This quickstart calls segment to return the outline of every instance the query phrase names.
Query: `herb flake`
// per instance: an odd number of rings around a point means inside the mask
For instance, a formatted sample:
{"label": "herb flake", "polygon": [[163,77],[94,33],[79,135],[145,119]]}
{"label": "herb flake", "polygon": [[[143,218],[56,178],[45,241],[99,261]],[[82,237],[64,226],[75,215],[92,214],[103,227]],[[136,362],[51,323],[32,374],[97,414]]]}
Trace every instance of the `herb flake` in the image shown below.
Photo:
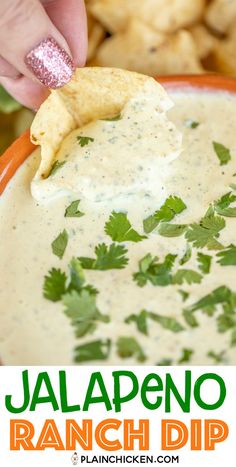
{"label": "herb flake", "polygon": [[217,156],[220,162],[220,166],[225,165],[231,160],[231,154],[229,149],[222,144],[218,142],[213,141],[213,146],[215,153]]}
{"label": "herb flake", "polygon": [[58,256],[58,258],[62,259],[64,255],[68,242],[68,234],[66,230],[64,229],[52,243],[51,245],[53,254],[57,256]]}

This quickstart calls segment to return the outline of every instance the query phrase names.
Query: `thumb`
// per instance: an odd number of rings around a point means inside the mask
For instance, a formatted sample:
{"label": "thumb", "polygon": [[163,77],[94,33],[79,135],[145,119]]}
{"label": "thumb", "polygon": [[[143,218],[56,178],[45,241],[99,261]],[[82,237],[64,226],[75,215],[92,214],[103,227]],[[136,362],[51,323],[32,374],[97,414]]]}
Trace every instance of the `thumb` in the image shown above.
{"label": "thumb", "polygon": [[51,21],[44,9],[41,3],[37,0],[0,0],[0,54],[3,58],[17,69],[20,73],[28,78],[40,80],[39,81],[45,86],[55,89],[64,85],[71,79],[74,70],[74,66],[69,47],[65,39]]}

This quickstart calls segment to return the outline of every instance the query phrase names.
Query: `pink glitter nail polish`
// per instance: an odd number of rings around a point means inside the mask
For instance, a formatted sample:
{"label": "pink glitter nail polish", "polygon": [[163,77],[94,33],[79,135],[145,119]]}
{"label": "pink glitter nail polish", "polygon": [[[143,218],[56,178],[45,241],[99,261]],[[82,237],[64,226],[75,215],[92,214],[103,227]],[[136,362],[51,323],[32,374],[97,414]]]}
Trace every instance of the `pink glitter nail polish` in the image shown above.
{"label": "pink glitter nail polish", "polygon": [[25,62],[30,71],[36,76],[39,81],[47,87],[54,89],[60,88],[68,82],[69,82],[75,69],[74,65],[72,60],[66,51],[60,47],[56,40],[52,37],[49,37],[44,40],[37,46],[29,52],[25,58]]}

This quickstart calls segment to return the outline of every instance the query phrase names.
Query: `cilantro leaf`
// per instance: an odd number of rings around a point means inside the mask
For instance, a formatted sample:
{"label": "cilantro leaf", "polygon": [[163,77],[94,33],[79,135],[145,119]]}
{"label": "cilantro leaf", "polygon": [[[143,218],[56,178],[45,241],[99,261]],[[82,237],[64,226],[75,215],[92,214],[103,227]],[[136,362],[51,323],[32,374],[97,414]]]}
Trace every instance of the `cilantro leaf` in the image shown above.
{"label": "cilantro leaf", "polygon": [[217,319],[218,326],[218,330],[220,333],[224,333],[230,330],[231,332],[231,346],[235,346],[236,344],[236,313],[231,311],[226,311],[221,314]]}
{"label": "cilantro leaf", "polygon": [[72,258],[69,264],[70,276],[70,289],[80,291],[84,285],[85,281],[85,278],[82,266],[80,262],[77,258]]}
{"label": "cilantro leaf", "polygon": [[80,200],[75,200],[66,208],[64,217],[80,217],[84,216],[84,213],[79,210],[78,207],[80,203]]}
{"label": "cilantro leaf", "polygon": [[138,286],[142,287],[146,285],[149,280],[154,286],[166,286],[172,283],[171,271],[173,267],[175,260],[177,256],[176,255],[168,254],[164,259],[163,263],[159,263],[158,257],[152,257],[149,253],[139,261],[139,272],[133,274],[133,279],[137,282]]}
{"label": "cilantro leaf", "polygon": [[66,274],[59,269],[52,268],[49,272],[47,276],[44,277],[43,293],[45,298],[54,302],[60,301],[63,295],[65,294],[66,290],[66,283],[67,279]]}
{"label": "cilantro leaf", "polygon": [[200,270],[203,274],[207,274],[210,272],[211,266],[212,258],[210,255],[206,255],[200,252],[198,252],[197,255],[198,266]]}
{"label": "cilantro leaf", "polygon": [[226,165],[231,159],[231,154],[229,149],[222,144],[218,142],[213,141],[213,147],[216,154],[220,162],[220,165]]}
{"label": "cilantro leaf", "polygon": [[146,356],[143,351],[141,347],[135,338],[131,337],[120,337],[117,342],[117,352],[120,357],[124,359],[134,357],[140,362],[144,362],[146,360]]}
{"label": "cilantro leaf", "polygon": [[121,113],[117,114],[116,116],[109,118],[101,119],[104,121],[112,122],[121,120],[122,116],[121,117]]}
{"label": "cilantro leaf", "polygon": [[75,334],[78,338],[82,337],[88,333],[93,332],[96,326],[96,321],[108,322],[109,320],[108,316],[101,314],[98,310],[96,306],[96,301],[95,296],[90,294],[87,290],[83,290],[80,292],[73,290],[72,292],[68,293],[63,296],[63,302],[66,307],[64,311],[67,316],[72,319],[72,324],[75,329]]}
{"label": "cilantro leaf", "polygon": [[51,245],[53,254],[57,256],[61,259],[63,258],[68,242],[68,234],[66,230],[64,229],[52,243]]}
{"label": "cilantro leaf", "polygon": [[81,264],[78,258],[72,258],[69,264],[70,276],[70,283],[68,288],[68,292],[72,291],[73,290],[80,292],[83,290],[87,290],[90,295],[97,295],[98,292],[93,286],[89,284],[85,285],[85,278],[83,269]]}
{"label": "cilantro leaf", "polygon": [[184,302],[188,299],[189,295],[189,293],[181,289],[178,290],[178,291],[182,298],[183,302]]}
{"label": "cilantro leaf", "polygon": [[236,266],[236,246],[234,245],[230,245],[224,250],[216,254],[218,255],[215,256],[219,257],[218,263],[223,266],[226,266],[231,265]]}
{"label": "cilantro leaf", "polygon": [[159,236],[160,235],[164,237],[178,237],[182,235],[187,229],[188,226],[183,224],[176,224],[164,223],[165,222],[161,223],[158,229]]}
{"label": "cilantro leaf", "polygon": [[107,360],[109,356],[111,347],[111,340],[109,339],[106,339],[102,340],[97,340],[84,344],[80,345],[75,348],[75,354],[74,359],[75,363],[82,363],[92,361],[103,360]]}
{"label": "cilantro leaf", "polygon": [[173,364],[173,360],[166,358],[163,359],[155,365],[160,366],[172,366]]}
{"label": "cilantro leaf", "polygon": [[187,248],[185,253],[181,259],[180,258],[179,264],[182,265],[186,264],[191,258],[192,254],[192,251],[189,245],[187,245]]}
{"label": "cilantro leaf", "polygon": [[148,335],[148,328],[147,323],[148,319],[149,319],[156,322],[160,324],[163,328],[173,332],[176,333],[180,332],[184,330],[183,326],[175,319],[176,318],[160,315],[146,310],[142,310],[139,314],[133,314],[126,318],[125,322],[128,324],[134,321],[137,325],[138,330],[142,333],[146,335]]}
{"label": "cilantro leaf", "polygon": [[148,312],[148,317],[154,321],[160,324],[163,328],[173,332],[176,333],[180,332],[184,330],[184,328],[174,317],[170,317],[157,314],[156,314],[152,312]]}
{"label": "cilantro leaf", "polygon": [[192,311],[188,309],[184,309],[183,312],[183,316],[186,322],[190,327],[194,328],[199,326],[198,322],[195,317]]}
{"label": "cilantro leaf", "polygon": [[192,349],[187,348],[183,348],[182,350],[182,354],[179,360],[178,359],[178,364],[187,363],[190,361],[192,356],[194,352]]}
{"label": "cilantro leaf", "polygon": [[176,215],[181,213],[182,212],[187,208],[185,204],[182,200],[182,199],[176,196],[169,196],[159,210],[158,210],[152,215],[145,219],[143,223],[145,233],[149,233],[153,231],[161,222],[168,222],[172,220]]}
{"label": "cilantro leaf", "polygon": [[210,214],[201,219],[200,223],[198,224],[195,223],[190,225],[188,230],[186,232],[185,236],[188,241],[193,243],[193,246],[201,248],[206,247],[209,249],[221,249],[222,245],[216,240],[219,236],[219,232],[225,227],[225,220],[221,217],[214,214]]}
{"label": "cilantro leaf", "polygon": [[232,194],[232,192],[229,192],[221,197],[214,205],[215,210],[219,215],[229,217],[236,217],[236,207],[230,207],[232,203],[234,203],[236,200],[236,195]]}
{"label": "cilantro leaf", "polygon": [[66,161],[60,161],[56,160],[53,164],[46,178],[48,178],[53,175],[61,168],[66,164]]}
{"label": "cilantro leaf", "polygon": [[139,242],[148,237],[141,235],[132,228],[131,224],[128,219],[126,213],[118,212],[113,211],[109,218],[109,221],[105,225],[105,232],[111,237],[113,241],[122,242],[130,241],[135,242]]}
{"label": "cilantro leaf", "polygon": [[190,119],[186,119],[184,123],[186,127],[192,129],[196,129],[200,124],[200,123],[193,120],[194,119],[188,118]]}
{"label": "cilantro leaf", "polygon": [[53,175],[61,168],[66,164],[66,161],[60,161],[56,160],[53,164],[47,177],[47,178]]}
{"label": "cilantro leaf", "polygon": [[126,318],[125,321],[126,324],[131,324],[129,323],[135,322],[139,331],[140,332],[145,335],[148,335],[147,317],[147,313],[146,310],[142,310],[138,315],[134,314],[131,315]]}
{"label": "cilantro leaf", "polygon": [[126,266],[128,262],[128,258],[126,257],[127,249],[122,245],[117,245],[112,243],[109,247],[103,243],[96,246],[95,249],[96,258],[79,257],[79,261],[81,262],[83,268],[86,269],[100,270],[102,271],[112,269],[122,269]]}
{"label": "cilantro leaf", "polygon": [[224,286],[220,286],[209,294],[208,294],[199,300],[188,308],[189,311],[193,312],[197,310],[203,310],[208,307],[213,306],[227,302],[231,299],[231,295],[232,293],[230,289],[228,287]]}
{"label": "cilantro leaf", "polygon": [[224,362],[225,351],[224,350],[218,353],[216,353],[216,352],[212,350],[207,353],[207,355],[208,357],[213,359],[215,362],[215,363],[219,364]]}
{"label": "cilantro leaf", "polygon": [[78,136],[77,137],[77,141],[78,141],[80,146],[83,147],[87,145],[91,142],[94,142],[94,138],[89,137],[80,135]]}
{"label": "cilantro leaf", "polygon": [[174,274],[173,279],[173,284],[177,284],[181,285],[185,282],[189,284],[197,283],[201,283],[202,279],[202,275],[199,273],[193,270],[189,269],[180,269]]}

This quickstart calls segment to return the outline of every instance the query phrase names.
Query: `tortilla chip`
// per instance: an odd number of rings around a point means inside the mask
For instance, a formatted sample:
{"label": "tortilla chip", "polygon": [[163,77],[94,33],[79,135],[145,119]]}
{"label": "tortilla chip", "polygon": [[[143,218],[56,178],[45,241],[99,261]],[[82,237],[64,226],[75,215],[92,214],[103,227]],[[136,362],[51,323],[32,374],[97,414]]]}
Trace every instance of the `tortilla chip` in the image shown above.
{"label": "tortilla chip", "polygon": [[107,66],[123,68],[134,71],[147,74],[151,76],[156,76],[159,74],[196,73],[202,73],[203,69],[199,60],[195,43],[190,33],[183,30],[169,36],[156,32],[147,25],[136,19],[132,19],[125,31],[117,34],[103,42],[99,49],[95,60],[101,66]]}
{"label": "tortilla chip", "polygon": [[232,25],[236,19],[236,0],[213,0],[209,5],[206,11],[205,18],[206,21],[209,26],[220,33],[226,33]]}
{"label": "tortilla chip", "polygon": [[207,28],[203,25],[202,24],[198,24],[194,26],[189,30],[192,35],[196,45],[198,56],[201,59],[205,59],[214,49],[217,45],[218,43],[218,39],[209,32]]}
{"label": "tortilla chip", "polygon": [[236,30],[234,26],[232,33],[228,39],[219,42],[218,46],[214,49],[213,54],[213,60],[215,68],[222,73],[232,76],[236,76]]}
{"label": "tortilla chip", "polygon": [[136,17],[150,25],[154,28],[165,33],[170,33],[174,32],[180,28],[190,25],[199,20],[203,14],[205,5],[205,0],[130,0],[92,0],[89,4],[89,9],[92,13],[105,27],[110,33],[118,32],[124,29],[131,18]]}
{"label": "tortilla chip", "polygon": [[87,15],[88,25],[88,48],[87,59],[88,61],[92,60],[100,43],[102,42],[105,37],[106,33],[102,25],[99,23],[88,13]]}
{"label": "tortilla chip", "polygon": [[72,81],[62,88],[54,91],[42,105],[37,113],[31,128],[31,139],[34,144],[41,146],[41,162],[35,180],[41,180],[47,176],[55,160],[55,155],[59,149],[62,142],[71,131],[84,125],[94,120],[110,117],[118,114],[122,109],[127,101],[143,88],[146,82],[150,82],[160,89],[160,107],[161,111],[166,110],[166,106],[170,101],[162,87],[152,79],[145,76],[118,69],[94,68],[77,69]]}

